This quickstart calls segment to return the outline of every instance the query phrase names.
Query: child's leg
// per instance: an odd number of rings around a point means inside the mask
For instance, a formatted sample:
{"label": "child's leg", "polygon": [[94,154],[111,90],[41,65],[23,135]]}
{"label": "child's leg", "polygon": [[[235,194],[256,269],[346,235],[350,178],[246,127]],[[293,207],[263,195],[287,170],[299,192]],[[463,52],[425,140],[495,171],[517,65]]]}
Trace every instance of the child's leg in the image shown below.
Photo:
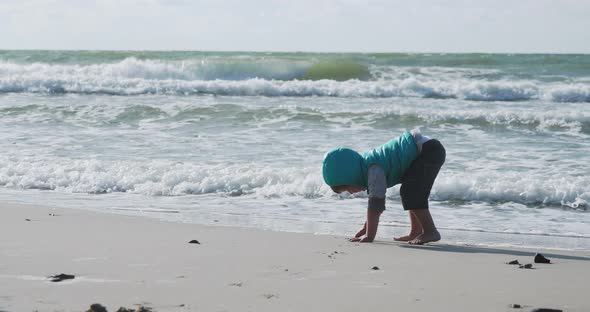
{"label": "child's leg", "polygon": [[410,209],[409,214],[409,215],[411,223],[411,229],[409,234],[404,236],[397,237],[393,237],[395,241],[401,241],[408,242],[413,240],[423,233],[423,229],[421,224],[418,219]]}
{"label": "child's leg", "polygon": [[[431,189],[440,169],[446,158],[446,153],[441,143],[434,139],[427,142],[423,145],[422,152],[412,163],[402,178],[402,184],[400,190],[400,195],[404,209],[410,211],[410,215],[416,219],[411,221],[420,225],[421,233],[407,241],[413,244],[423,244],[440,240],[440,235],[435,226],[430,213],[428,199]],[[413,232],[411,234],[403,238],[409,238]]]}
{"label": "child's leg", "polygon": [[428,209],[419,209],[411,211],[421,225],[424,232],[420,234],[412,240],[409,241],[410,244],[422,244],[430,242],[435,242],[440,240],[441,238],[440,234],[437,230],[431,215]]}

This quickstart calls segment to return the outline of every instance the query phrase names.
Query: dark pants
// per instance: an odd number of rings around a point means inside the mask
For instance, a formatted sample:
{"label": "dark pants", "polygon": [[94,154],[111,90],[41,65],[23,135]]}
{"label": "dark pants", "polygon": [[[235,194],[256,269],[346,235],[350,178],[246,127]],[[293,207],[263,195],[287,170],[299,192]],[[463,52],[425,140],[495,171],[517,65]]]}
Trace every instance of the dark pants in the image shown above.
{"label": "dark pants", "polygon": [[440,169],[445,161],[446,156],[446,152],[442,144],[437,139],[432,139],[423,144],[421,153],[412,163],[401,179],[401,183],[400,194],[404,210],[425,209],[429,209],[428,199],[431,189]]}

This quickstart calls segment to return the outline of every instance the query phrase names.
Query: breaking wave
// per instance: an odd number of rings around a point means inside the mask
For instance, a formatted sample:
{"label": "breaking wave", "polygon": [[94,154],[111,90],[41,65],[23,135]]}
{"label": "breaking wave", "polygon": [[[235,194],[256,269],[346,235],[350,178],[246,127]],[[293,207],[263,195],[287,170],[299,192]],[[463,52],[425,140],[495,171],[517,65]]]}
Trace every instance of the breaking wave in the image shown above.
{"label": "breaking wave", "polygon": [[[2,158],[0,162],[0,185],[8,188],[27,189],[56,190],[64,192],[97,194],[119,192],[132,193],[155,196],[169,196],[211,194],[218,194],[222,196],[242,196],[246,195],[270,198],[292,196],[310,199],[314,198],[335,196],[323,182],[317,168],[306,168],[296,169],[261,167],[249,165],[202,166],[186,163],[173,163],[161,161],[141,162],[111,162],[92,160],[78,160],[66,162],[51,162],[28,159],[21,160]],[[468,202],[473,201],[493,203],[513,202],[522,204],[560,207],[586,210],[590,201],[590,178],[586,176],[568,176],[554,177],[524,176],[517,173],[511,174],[502,174],[491,172],[483,172],[475,174],[443,174],[436,181],[431,196],[431,200]],[[393,188],[388,191],[388,197],[394,199],[399,198],[398,192]]]}
{"label": "breaking wave", "polygon": [[36,63],[22,64],[11,62],[0,62],[0,93],[85,94],[128,95],[155,94],[193,95],[203,94],[241,96],[288,96],[361,97],[398,97],[453,98],[478,101],[516,101],[543,100],[553,102],[590,102],[590,83],[582,78],[562,81],[542,81],[531,79],[512,78],[501,75],[495,79],[493,71],[437,68],[432,69],[369,65],[352,62],[325,62],[272,60],[207,62],[185,61],[169,62],[128,58],[119,62],[82,65]]}

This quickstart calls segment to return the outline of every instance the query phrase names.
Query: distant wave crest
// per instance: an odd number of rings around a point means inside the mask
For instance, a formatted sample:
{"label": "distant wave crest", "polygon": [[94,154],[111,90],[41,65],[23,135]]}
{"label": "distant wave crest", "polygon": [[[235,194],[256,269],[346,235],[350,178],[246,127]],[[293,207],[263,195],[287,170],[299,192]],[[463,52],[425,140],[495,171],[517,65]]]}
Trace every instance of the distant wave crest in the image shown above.
{"label": "distant wave crest", "polygon": [[471,77],[472,72],[462,73],[441,71],[435,75],[392,67],[366,66],[353,63],[314,64],[302,61],[295,62],[271,61],[254,63],[242,62],[226,63],[166,62],[129,58],[117,63],[82,65],[48,64],[41,63],[23,64],[0,62],[0,93],[90,94],[123,95],[159,94],[192,95],[205,94],[239,96],[290,96],[359,97],[399,97],[454,98],[479,101],[513,101],[544,100],[554,102],[590,102],[590,83],[583,81],[544,82],[531,80],[501,78],[497,79],[478,79]]}

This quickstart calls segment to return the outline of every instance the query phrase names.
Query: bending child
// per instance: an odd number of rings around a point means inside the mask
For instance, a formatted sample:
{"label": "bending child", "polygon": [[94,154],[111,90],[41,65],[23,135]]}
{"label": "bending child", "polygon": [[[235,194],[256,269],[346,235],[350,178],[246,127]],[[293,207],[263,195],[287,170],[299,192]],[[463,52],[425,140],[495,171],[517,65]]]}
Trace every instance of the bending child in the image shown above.
{"label": "bending child", "polygon": [[430,214],[428,200],[432,186],[437,175],[446,158],[446,152],[443,146],[438,140],[428,138],[415,129],[407,132],[368,152],[360,154],[350,148],[337,148],[327,153],[323,161],[323,174],[324,180],[337,194],[345,191],[352,193],[367,190],[369,198],[366,220],[363,227],[349,240],[355,242],[372,242],[376,236],[380,215],[385,209],[385,201],[386,189],[395,185],[401,183],[400,194],[404,210],[409,211],[411,227],[409,235],[393,238],[397,241],[404,241],[413,244],[421,244],[438,241],[441,237]]}

